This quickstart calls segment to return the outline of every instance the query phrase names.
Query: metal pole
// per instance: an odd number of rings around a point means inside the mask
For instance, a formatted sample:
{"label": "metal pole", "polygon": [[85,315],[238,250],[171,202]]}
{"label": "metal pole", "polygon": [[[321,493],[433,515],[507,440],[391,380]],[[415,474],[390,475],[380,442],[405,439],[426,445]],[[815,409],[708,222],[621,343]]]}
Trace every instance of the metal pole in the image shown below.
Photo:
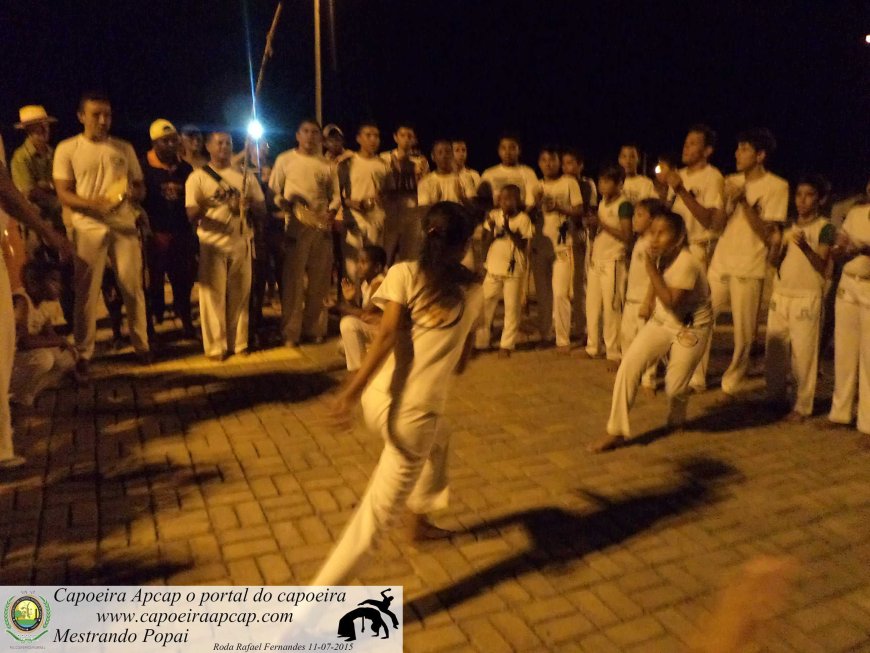
{"label": "metal pole", "polygon": [[315,71],[315,111],[317,120],[322,126],[322,73],[321,50],[321,31],[320,8],[320,0],[314,0],[314,27]]}

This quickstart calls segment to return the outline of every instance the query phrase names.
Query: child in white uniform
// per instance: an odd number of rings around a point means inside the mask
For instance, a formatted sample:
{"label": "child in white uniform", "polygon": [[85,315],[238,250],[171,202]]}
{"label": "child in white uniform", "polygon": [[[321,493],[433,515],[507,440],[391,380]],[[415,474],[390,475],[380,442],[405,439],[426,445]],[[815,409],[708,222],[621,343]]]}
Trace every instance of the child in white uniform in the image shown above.
{"label": "child in white uniform", "polygon": [[770,300],[766,336],[766,365],[767,393],[773,401],[785,400],[787,378],[790,371],[794,381],[796,398],[787,420],[799,423],[812,414],[818,369],[818,347],[822,297],[831,249],[835,239],[835,229],[829,221],[818,214],[819,204],[825,191],[825,181],[818,178],[809,177],[799,180],[795,194],[797,222],[784,232],[781,242],[771,247],[769,258],[776,270]]}
{"label": "child in white uniform", "polygon": [[[788,182],[767,171],[765,166],[775,147],[774,137],[767,129],[754,129],[739,135],[735,157],[737,173],[726,178],[725,187],[727,224],[715,250],[708,275],[715,319],[730,306],[734,328],[734,349],[730,365],[722,376],[721,387],[726,394],[733,395],[739,390],[748,370],[750,349],[755,333],[767,260],[767,248],[778,241],[781,235],[777,225],[785,221],[789,198]],[[709,352],[701,360],[701,370],[692,381],[693,388],[700,390],[704,388]]]}
{"label": "child in white uniform", "polygon": [[[629,268],[625,304],[623,311],[621,325],[621,352],[626,352],[634,339],[652,314],[654,307],[654,297],[645,264],[651,240],[649,230],[653,215],[661,215],[667,210],[661,201],[651,198],[647,198],[639,202],[635,208],[632,221],[634,232],[636,236]],[[655,391],[656,385],[655,376],[656,364],[652,364],[644,373],[642,380],[642,388]]]}
{"label": "child in white uniform", "polygon": [[870,204],[865,203],[853,207],[848,213],[842,226],[834,254],[845,263],[836,298],[835,311],[835,384],[829,420],[836,425],[850,425],[854,415],[854,404],[857,386],[858,400],[857,427],[862,433],[870,434]]}
{"label": "child in white uniform", "polygon": [[500,298],[504,298],[504,324],[500,344],[500,356],[507,358],[514,349],[521,316],[521,301],[522,287],[526,280],[529,241],[533,235],[533,227],[529,216],[520,210],[521,202],[520,188],[511,184],[503,187],[497,198],[499,207],[491,212],[484,223],[484,242],[490,242],[486,260],[487,273],[483,283],[484,305],[484,319],[476,338],[476,349],[486,349],[490,347],[492,322]]}
{"label": "child in white uniform", "polygon": [[28,407],[33,406],[35,400],[42,391],[54,387],[67,373],[76,378],[75,367],[78,357],[75,347],[68,341],[54,332],[51,322],[48,303],[59,300],[62,287],[60,271],[48,264],[30,262],[24,267],[23,274],[24,287],[12,293],[16,322],[16,350],[10,386],[11,399],[14,403]]}
{"label": "child in white uniform", "polygon": [[618,160],[619,165],[623,168],[625,175],[622,191],[628,200],[634,205],[644,199],[655,197],[656,193],[652,180],[644,175],[638,173],[639,157],[639,147],[634,144],[625,144],[620,149]]}
{"label": "child in white uniform", "polygon": [[514,185],[518,187],[520,192],[520,210],[530,210],[536,202],[539,187],[538,180],[533,170],[529,167],[519,163],[521,150],[518,137],[505,135],[499,140],[498,153],[501,163],[485,170],[481,177],[481,186],[485,185],[488,189],[493,202],[496,206],[501,190],[508,185]]}
{"label": "child in white uniform", "polygon": [[559,152],[553,148],[543,148],[539,156],[539,164],[543,177],[541,183],[542,193],[534,237],[532,241],[532,261],[537,299],[539,328],[542,343],[552,342],[554,330],[557,349],[560,353],[569,353],[570,347],[572,281],[574,266],[584,264],[573,260],[573,236],[576,231],[575,222],[579,223],[583,213],[583,200],[578,182],[575,176],[561,174]]}
{"label": "child in white uniform", "polygon": [[[358,254],[356,272],[362,280],[358,292],[355,284],[349,279],[342,279],[342,295],[345,302],[338,305],[339,312],[343,314],[339,325],[348,372],[359,370],[366,350],[376,334],[380,321],[381,311],[371,300],[383,281],[387,255],[384,249],[375,245],[366,245]],[[359,303],[355,302],[359,294]]]}
{"label": "child in white uniform", "polygon": [[601,339],[602,333],[607,360],[618,361],[621,357],[619,340],[626,281],[626,252],[632,238],[632,203],[622,194],[623,170],[617,166],[609,166],[602,171],[599,177],[599,191],[601,195],[597,218],[588,219],[588,227],[597,231],[592,242],[587,273],[586,313],[587,321],[587,356],[597,358],[601,356]]}
{"label": "child in white uniform", "polygon": [[448,534],[433,527],[424,515],[446,506],[449,492],[446,467],[449,438],[441,423],[452,375],[462,372],[471,348],[471,335],[482,313],[482,292],[473,273],[460,264],[474,228],[463,210],[454,203],[443,202],[432,207],[424,219],[425,238],[419,262],[402,262],[391,267],[373,301],[384,309],[380,329],[359,371],[338,395],[335,412],[346,420],[361,394],[366,425],[383,435],[386,444],[365,494],[330,557],[313,580],[312,585],[343,585],[379,534],[387,530],[406,505],[416,515],[411,534],[417,539]]}
{"label": "child in white uniform", "polygon": [[642,328],[623,357],[614,385],[611,411],[607,426],[607,435],[588,447],[594,453],[605,451],[624,445],[630,436],[629,411],[634,401],[644,371],[663,356],[668,356],[665,389],[669,402],[668,426],[679,427],[685,422],[689,382],[693,371],[704,351],[712,330],[712,314],[709,289],[702,265],[688,250],[685,226],[681,217],[673,213],[654,214],[650,232],[650,244],[645,263],[655,297],[655,307],[652,317]]}

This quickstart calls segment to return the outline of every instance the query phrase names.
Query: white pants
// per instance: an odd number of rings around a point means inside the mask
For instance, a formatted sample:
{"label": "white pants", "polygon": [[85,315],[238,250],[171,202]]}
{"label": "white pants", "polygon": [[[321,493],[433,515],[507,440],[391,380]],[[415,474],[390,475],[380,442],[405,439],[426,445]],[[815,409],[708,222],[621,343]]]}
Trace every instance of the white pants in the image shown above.
{"label": "white pants", "polygon": [[[763,279],[729,276],[711,268],[708,279],[710,285],[714,324],[719,315],[730,307],[733,321],[734,347],[731,362],[722,377],[721,386],[723,391],[730,394],[737,392],[748,371],[751,346],[755,336],[759,306],[763,284]],[[706,350],[691,380],[691,387],[702,388],[706,387],[706,376],[709,362],[711,337]]]}
{"label": "white pants", "polygon": [[218,356],[246,351],[248,343],[249,302],[252,276],[250,239],[240,235],[221,245],[200,242],[199,279],[199,301],[204,353],[208,356]]}
{"label": "white pants", "polygon": [[562,347],[570,345],[571,315],[571,293],[573,277],[573,256],[570,248],[554,251],[550,239],[544,238],[538,249],[533,252],[532,262],[537,302],[539,329],[542,340],[551,340],[555,328],[556,345]]}
{"label": "white pants", "polygon": [[131,341],[136,352],[145,352],[149,349],[142,274],[143,270],[142,256],[138,232],[123,232],[113,229],[92,218],[75,215],[73,219],[73,238],[77,257],[75,263],[75,290],[74,329],[76,346],[82,358],[88,360],[93,356],[96,338],[96,324],[101,296],[101,285],[107,259],[111,262],[127,313]]}
{"label": "white pants", "polygon": [[298,343],[302,335],[309,337],[325,337],[326,322],[322,318],[324,311],[324,301],[329,293],[334,259],[332,238],[330,232],[301,225],[297,222],[291,224],[285,242],[285,250],[282,277],[282,305],[281,328],[286,343]]}
{"label": "white pants", "polygon": [[835,383],[829,419],[833,422],[850,424],[854,413],[854,404],[857,386],[858,396],[857,427],[862,433],[870,434],[870,280],[855,278],[844,273],[839,284],[835,306]]}
{"label": "white pants", "polygon": [[[641,304],[640,302],[626,300],[624,307],[622,316],[620,336],[621,336],[621,352],[627,352],[631,344],[634,340],[647,321],[638,315]],[[656,388],[656,382],[655,378],[657,363],[653,363],[643,374],[641,384],[646,388]]]}
{"label": "white pants", "polygon": [[362,500],[332,552],[312,582],[313,585],[335,586],[345,584],[378,535],[390,528],[405,506],[414,513],[422,514],[446,508],[449,497],[447,470],[449,434],[443,427],[441,416],[436,413],[417,410],[395,410],[390,396],[369,388],[362,397],[363,412],[369,428],[382,434],[385,440],[385,446]]}
{"label": "white pants", "polygon": [[821,309],[821,295],[789,296],[774,291],[770,299],[766,334],[765,363],[768,396],[774,401],[785,400],[787,378],[790,372],[795,385],[795,399],[793,411],[809,417],[812,413],[818,370],[818,346]]}
{"label": "white pants", "polygon": [[487,274],[483,282],[484,304],[484,324],[476,331],[476,349],[488,349],[491,341],[491,327],[499,300],[503,295],[504,301],[504,324],[500,344],[501,349],[514,350],[521,316],[521,301],[522,287],[525,281],[525,271],[521,269],[518,276],[504,276]]}
{"label": "white pants", "polygon": [[631,437],[629,413],[645,370],[664,356],[669,356],[665,378],[665,391],[669,401],[668,426],[679,426],[685,421],[688,398],[687,390],[692,373],[704,352],[712,330],[712,325],[688,328],[667,325],[653,318],[644,325],[623,357],[614,382],[611,411],[607,426],[607,434]]}
{"label": "white pants", "polygon": [[621,358],[620,343],[620,331],[626,284],[626,264],[624,260],[598,262],[592,261],[587,271],[586,313],[587,323],[587,342],[586,351],[591,356],[601,355],[601,337],[603,332],[604,347],[607,359],[617,361]]}
{"label": "white pants", "polygon": [[15,354],[15,323],[10,282],[4,258],[0,253],[0,461],[14,457],[13,438],[9,400],[9,392]]}
{"label": "white pants", "polygon": [[367,323],[355,316],[343,316],[340,322],[340,330],[348,371],[355,371],[360,368],[366,351],[378,330],[378,326]]}
{"label": "white pants", "polygon": [[10,389],[10,394],[13,401],[26,406],[32,406],[37,396],[44,390],[53,387],[61,380],[64,375],[75,367],[76,360],[72,352],[56,347],[44,347],[35,349],[19,351],[15,353]]}

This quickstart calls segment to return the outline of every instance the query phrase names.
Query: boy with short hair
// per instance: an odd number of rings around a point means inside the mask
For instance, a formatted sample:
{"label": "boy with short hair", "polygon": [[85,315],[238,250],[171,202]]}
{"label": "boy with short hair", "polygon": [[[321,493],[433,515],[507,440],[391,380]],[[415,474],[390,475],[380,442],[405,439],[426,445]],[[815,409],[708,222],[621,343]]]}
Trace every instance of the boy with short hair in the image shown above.
{"label": "boy with short hair", "polygon": [[[725,394],[734,395],[747,374],[751,344],[754,337],[766,267],[768,247],[781,242],[781,225],[786,219],[789,197],[788,182],[769,172],[766,166],[775,149],[775,139],[769,129],[750,129],[739,135],[735,157],[737,172],[725,179],[725,211],[727,223],[713,255],[708,274],[715,322],[718,315],[730,305],[734,330],[734,349],[731,362],[722,377],[721,386]],[[699,382],[705,378],[709,355],[709,342],[707,352],[699,364],[700,371],[692,381],[692,387],[698,391],[703,389]]]}
{"label": "boy with short hair", "polygon": [[473,189],[475,193],[480,183],[481,177],[477,171],[466,166],[468,153],[466,141],[461,139],[457,139],[452,141],[454,160],[454,169],[460,177],[465,185]]}
{"label": "boy with short hair", "polygon": [[366,349],[373,339],[379,325],[382,312],[371,300],[384,278],[384,271],[386,267],[386,253],[383,248],[375,245],[366,245],[359,252],[356,269],[361,281],[359,289],[351,280],[346,278],[341,281],[343,301],[335,307],[343,316],[340,322],[340,330],[348,371],[353,372],[360,368]]}
{"label": "boy with short hair", "polygon": [[429,165],[425,157],[416,152],[418,140],[415,129],[410,123],[404,122],[398,125],[393,135],[397,147],[380,155],[387,165],[389,173],[386,180],[383,199],[386,216],[383,243],[390,264],[397,260],[412,260],[417,258],[421,242],[420,214],[417,210],[417,186],[421,178],[429,172]]}
{"label": "boy with short hair", "polygon": [[[574,235],[572,256],[575,262],[573,276],[572,323],[572,334],[585,342],[586,332],[586,270],[589,264],[588,255],[591,238],[587,228],[581,223]],[[563,174],[572,176],[578,180],[582,198],[584,215],[596,215],[598,206],[598,194],[595,182],[591,178],[584,176],[585,160],[582,154],[576,149],[568,148],[561,153],[561,161]]]}
{"label": "boy with short hair", "polygon": [[75,373],[77,354],[75,347],[64,338],[54,333],[47,303],[59,300],[62,287],[60,270],[50,263],[29,262],[23,269],[23,287],[13,293],[16,337],[16,348],[10,385],[10,399],[13,403],[27,407],[32,407],[37,396],[44,390],[54,387],[67,373],[78,379]]}
{"label": "boy with short hair", "polygon": [[618,162],[624,171],[625,177],[623,184],[623,193],[634,206],[641,200],[650,197],[655,197],[655,190],[652,181],[644,175],[638,173],[639,158],[639,147],[635,144],[629,143],[621,146],[618,158]]}
{"label": "boy with short hair", "polygon": [[486,185],[491,193],[492,200],[496,205],[502,189],[508,185],[516,185],[520,192],[521,210],[529,210],[535,205],[539,189],[538,179],[533,170],[529,167],[520,163],[521,146],[518,137],[510,134],[505,134],[499,139],[498,152],[500,163],[485,170],[481,178],[481,186]]}
{"label": "boy with short hair", "polygon": [[454,149],[451,141],[444,139],[438,139],[432,145],[432,159],[435,164],[436,169],[423,177],[418,186],[418,206],[422,207],[431,205],[441,201],[450,201],[460,203],[467,203],[474,195],[476,187],[469,183],[470,179],[468,175],[464,177],[455,171],[454,160]]}
{"label": "boy with short hair", "polygon": [[[389,172],[388,166],[377,153],[380,146],[380,132],[376,123],[365,121],[358,126],[356,139],[360,149],[338,164],[337,171],[342,201],[342,221],[346,231],[346,243],[357,252],[367,244],[383,245],[385,216],[382,204],[382,194]],[[352,265],[348,265],[350,277],[354,278]]]}
{"label": "boy with short hair", "polygon": [[776,269],[772,295],[770,299],[766,336],[766,371],[768,395],[775,401],[786,399],[786,380],[790,372],[795,385],[795,400],[792,410],[787,417],[788,421],[801,422],[812,414],[818,367],[818,346],[822,296],[828,264],[837,231],[829,220],[819,215],[820,200],[824,197],[826,183],[818,176],[808,176],[799,179],[795,192],[796,222],[785,230],[781,241],[770,247],[769,260]]}
{"label": "boy with short hair", "polygon": [[500,343],[499,358],[509,357],[514,349],[521,316],[521,297],[528,267],[528,243],[534,232],[530,217],[522,209],[521,190],[515,185],[509,184],[501,189],[498,198],[498,207],[490,212],[484,223],[484,243],[489,245],[486,260],[487,273],[483,283],[484,303],[484,323],[476,332],[476,349],[489,349],[491,339],[491,327],[500,296],[504,298],[504,324]]}
{"label": "boy with short hair", "polygon": [[554,147],[543,147],[540,153],[538,162],[543,178],[540,183],[542,192],[532,245],[532,261],[537,297],[539,329],[542,343],[552,342],[553,334],[559,353],[570,352],[571,292],[574,266],[583,263],[573,260],[573,238],[583,214],[583,199],[577,179],[573,175],[562,174],[559,153]]}
{"label": "boy with short hair", "polygon": [[604,168],[599,175],[599,191],[601,196],[597,216],[587,218],[587,225],[595,234],[591,246],[590,264],[587,273],[586,313],[587,319],[587,335],[586,356],[592,358],[600,358],[603,332],[604,354],[608,360],[617,362],[621,359],[620,330],[626,282],[626,260],[627,250],[632,238],[632,224],[633,206],[621,190],[625,172],[621,167],[612,165]]}

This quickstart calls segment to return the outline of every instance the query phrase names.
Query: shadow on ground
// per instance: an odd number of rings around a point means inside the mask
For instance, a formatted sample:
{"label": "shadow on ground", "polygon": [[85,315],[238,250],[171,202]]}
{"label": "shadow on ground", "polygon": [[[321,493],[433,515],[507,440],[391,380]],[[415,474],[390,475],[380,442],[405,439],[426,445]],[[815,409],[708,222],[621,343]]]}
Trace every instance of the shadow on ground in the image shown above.
{"label": "shadow on ground", "polygon": [[514,513],[470,527],[469,533],[485,536],[487,532],[518,527],[525,531],[531,541],[529,548],[477,572],[451,585],[414,598],[410,604],[414,611],[405,617],[411,621],[420,621],[444,609],[449,609],[486,592],[502,581],[534,571],[556,573],[577,562],[590,553],[604,550],[652,527],[663,520],[716,501],[723,483],[736,481],[740,476],[737,470],[719,460],[707,458],[692,458],[679,463],[676,474],[679,481],[672,487],[614,501],[581,488],[578,493],[595,501],[601,507],[593,513],[583,514],[556,507],[538,508]]}

